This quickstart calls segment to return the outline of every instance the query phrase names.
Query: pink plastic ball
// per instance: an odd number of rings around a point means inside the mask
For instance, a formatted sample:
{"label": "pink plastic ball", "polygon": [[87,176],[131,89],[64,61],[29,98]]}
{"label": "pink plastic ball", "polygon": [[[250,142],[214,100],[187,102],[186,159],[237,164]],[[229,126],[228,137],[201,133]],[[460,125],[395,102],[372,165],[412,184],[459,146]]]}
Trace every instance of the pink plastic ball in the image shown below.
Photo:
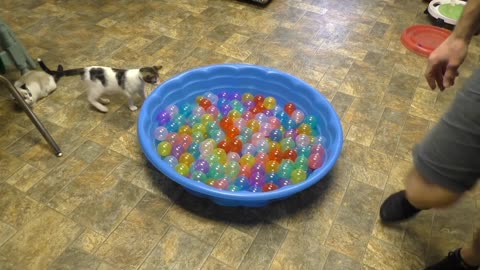
{"label": "pink plastic ball", "polygon": [[300,134],[295,138],[296,146],[299,147],[307,146],[309,145],[311,140],[309,135],[304,134]]}
{"label": "pink plastic ball", "polygon": [[297,124],[302,122],[304,120],[305,116],[304,112],[300,110],[296,109],[298,110],[296,110],[292,112],[291,117]]}
{"label": "pink plastic ball", "polygon": [[279,118],[272,116],[273,117],[269,117],[268,122],[271,124],[274,129],[276,129],[280,128],[281,124],[281,122]]}
{"label": "pink plastic ball", "polygon": [[251,143],[254,145],[258,145],[259,142],[265,138],[265,135],[263,133],[257,132],[258,133],[254,133],[251,138]]}
{"label": "pink plastic ball", "polygon": [[313,153],[315,154],[311,154],[308,161],[309,167],[309,168],[314,169],[320,168],[323,164],[324,160],[324,158],[321,154],[317,153]]}
{"label": "pink plastic ball", "polygon": [[206,113],[213,115],[216,119],[217,118],[219,114],[219,112],[218,108],[214,105],[213,105],[209,107],[208,107],[206,111]]}

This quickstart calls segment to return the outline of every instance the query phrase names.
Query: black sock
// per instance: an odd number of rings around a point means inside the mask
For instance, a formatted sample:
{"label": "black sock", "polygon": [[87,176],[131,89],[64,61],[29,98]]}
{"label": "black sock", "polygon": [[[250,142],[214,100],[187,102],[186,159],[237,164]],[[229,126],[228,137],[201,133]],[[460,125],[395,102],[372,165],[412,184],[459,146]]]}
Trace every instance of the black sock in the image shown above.
{"label": "black sock", "polygon": [[410,213],[415,214],[421,211],[423,209],[419,209],[414,206],[410,203],[406,197],[406,191],[402,192],[402,205],[406,211]]}

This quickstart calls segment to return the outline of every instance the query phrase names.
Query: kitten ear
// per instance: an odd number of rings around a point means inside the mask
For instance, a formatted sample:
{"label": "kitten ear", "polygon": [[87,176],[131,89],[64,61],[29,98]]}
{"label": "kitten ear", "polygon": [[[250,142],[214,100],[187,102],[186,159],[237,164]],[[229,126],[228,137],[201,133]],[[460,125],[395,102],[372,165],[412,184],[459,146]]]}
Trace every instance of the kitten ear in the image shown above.
{"label": "kitten ear", "polygon": [[62,65],[59,64],[57,68],[57,72],[63,72],[63,70],[64,70]]}
{"label": "kitten ear", "polygon": [[153,68],[157,71],[158,71],[164,67],[160,65],[161,66],[153,66]]}

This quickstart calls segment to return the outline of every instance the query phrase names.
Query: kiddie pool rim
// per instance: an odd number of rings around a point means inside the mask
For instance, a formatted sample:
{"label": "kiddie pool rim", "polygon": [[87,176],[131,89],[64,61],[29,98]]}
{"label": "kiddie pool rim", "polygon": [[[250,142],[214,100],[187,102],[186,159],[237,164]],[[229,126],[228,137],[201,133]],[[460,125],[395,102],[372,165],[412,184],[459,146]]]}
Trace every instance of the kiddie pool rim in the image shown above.
{"label": "kiddie pool rim", "polygon": [[[150,95],[145,101],[139,114],[137,130],[139,143],[146,157],[152,165],[171,180],[198,196],[207,196],[218,204],[229,205],[229,201],[237,201],[231,206],[245,206],[242,201],[246,202],[250,206],[255,206],[255,202],[260,206],[272,201],[288,197],[304,190],[321,180],[333,167],[337,161],[342,151],[343,143],[343,132],[340,120],[335,110],[328,100],[317,90],[302,80],[287,73],[273,68],[249,64],[214,64],[191,69],[181,73],[169,79],[155,88]],[[276,73],[286,77],[295,84],[300,84],[305,88],[301,91],[314,91],[319,100],[324,106],[328,107],[332,116],[337,124],[333,126],[337,135],[330,148],[332,155],[318,171],[313,173],[303,182],[273,191],[256,193],[243,191],[239,192],[224,191],[209,186],[202,183],[198,183],[180,175],[172,168],[165,163],[161,166],[162,162],[164,162],[155,150],[155,145],[151,145],[147,132],[149,128],[145,120],[150,117],[147,113],[151,111],[150,107],[154,106],[152,97],[160,93],[161,89],[167,88],[171,85],[183,80],[183,78],[194,72],[202,72],[206,70],[227,69],[259,69],[268,73]]]}

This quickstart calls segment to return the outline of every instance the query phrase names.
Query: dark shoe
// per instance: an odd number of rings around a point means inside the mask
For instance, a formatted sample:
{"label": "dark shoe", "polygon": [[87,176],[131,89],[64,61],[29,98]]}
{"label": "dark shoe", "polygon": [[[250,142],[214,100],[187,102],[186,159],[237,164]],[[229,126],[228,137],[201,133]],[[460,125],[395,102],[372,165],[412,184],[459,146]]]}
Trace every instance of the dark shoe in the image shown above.
{"label": "dark shoe", "polygon": [[383,203],[380,209],[380,218],[383,223],[393,223],[403,221],[411,218],[421,211],[413,206],[406,198],[406,194],[405,190],[393,194],[388,197]]}
{"label": "dark shoe", "polygon": [[460,249],[455,250],[449,253],[447,257],[446,257],[441,261],[437,263],[426,268],[424,269],[427,270],[477,270],[479,266],[475,267],[469,266],[465,264],[465,263],[461,257],[460,253]]}

